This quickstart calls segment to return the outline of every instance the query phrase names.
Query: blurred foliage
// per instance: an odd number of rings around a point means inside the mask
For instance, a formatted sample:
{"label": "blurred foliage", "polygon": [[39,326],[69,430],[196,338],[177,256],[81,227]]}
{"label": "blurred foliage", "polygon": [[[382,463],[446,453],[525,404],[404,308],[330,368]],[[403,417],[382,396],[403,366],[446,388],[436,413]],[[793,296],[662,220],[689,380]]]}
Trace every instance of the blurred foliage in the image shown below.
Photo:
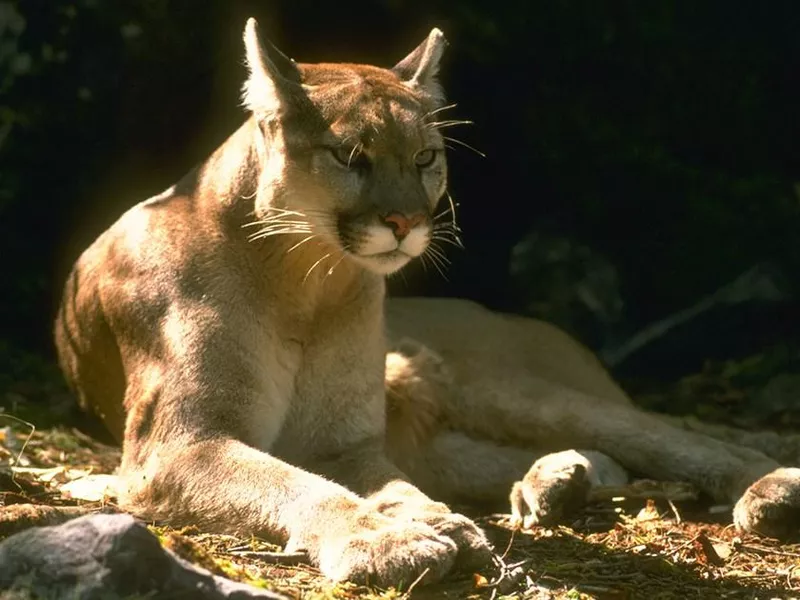
{"label": "blurred foliage", "polygon": [[[63,259],[65,226],[87,224],[95,236],[108,221],[108,215],[92,215],[86,201],[99,193],[103,174],[113,167],[108,163],[127,141],[120,138],[126,133],[118,111],[128,99],[139,97],[137,81],[148,78],[148,86],[163,84],[171,69],[151,69],[168,55],[177,61],[171,71],[201,68],[203,57],[196,54],[197,40],[173,34],[168,17],[188,11],[194,4],[187,1],[146,0],[141,2],[111,3],[100,0],[65,1],[53,0],[0,1],[0,220],[3,224],[0,255],[5,257],[0,324],[21,342],[40,348],[48,343],[52,307],[66,264],[75,258],[74,249]],[[137,127],[164,128],[175,116],[158,112],[156,101],[138,103]],[[141,145],[135,152],[148,152]]]}
{"label": "blurred foliage", "polygon": [[729,424],[750,431],[769,429],[784,431],[796,431],[800,425],[800,404],[797,399],[800,391],[800,353],[795,345],[779,345],[765,348],[759,353],[736,360],[716,361],[708,360],[700,370],[668,383],[642,379],[625,381],[626,388],[640,405],[650,410],[676,415],[692,415],[706,421]]}
{"label": "blurred foliage", "polygon": [[66,270],[79,251],[128,205],[164,188],[211,150],[243,118],[236,99],[242,75],[239,35],[246,16],[253,14],[278,45],[300,60],[361,60],[390,65],[416,44],[433,24],[443,27],[451,43],[443,77],[460,116],[474,118],[476,126],[457,135],[487,153],[485,161],[462,151],[451,156],[453,193],[458,201],[468,252],[454,255],[449,284],[426,278],[410,290],[468,296],[502,308],[515,305],[507,270],[510,248],[532,230],[571,237],[595,248],[617,267],[631,320],[640,323],[691,303],[755,263],[771,259],[795,277],[800,271],[800,205],[791,185],[800,178],[797,107],[800,99],[800,5],[783,0],[768,3],[674,0],[598,2],[568,0],[495,2],[428,0],[352,0],[349,4],[250,0],[130,0],[0,0],[0,223],[0,255],[5,258],[0,322],[14,341],[40,348],[48,344],[51,312]]}

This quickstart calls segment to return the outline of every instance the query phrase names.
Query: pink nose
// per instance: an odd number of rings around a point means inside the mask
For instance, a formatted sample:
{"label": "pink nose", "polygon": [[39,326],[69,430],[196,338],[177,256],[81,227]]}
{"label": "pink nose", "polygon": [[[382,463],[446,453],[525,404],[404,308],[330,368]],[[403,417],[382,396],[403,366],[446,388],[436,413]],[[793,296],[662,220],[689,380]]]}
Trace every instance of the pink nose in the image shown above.
{"label": "pink nose", "polygon": [[397,212],[393,212],[383,217],[384,223],[392,229],[394,234],[398,239],[402,239],[408,235],[413,228],[423,222],[425,218],[424,213],[416,213],[410,216]]}

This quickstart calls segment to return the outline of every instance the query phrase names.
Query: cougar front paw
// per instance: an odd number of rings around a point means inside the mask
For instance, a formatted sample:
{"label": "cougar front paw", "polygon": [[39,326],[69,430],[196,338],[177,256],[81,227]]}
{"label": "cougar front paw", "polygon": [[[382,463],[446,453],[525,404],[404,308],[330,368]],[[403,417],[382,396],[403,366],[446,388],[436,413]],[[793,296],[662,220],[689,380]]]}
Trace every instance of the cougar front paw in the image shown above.
{"label": "cougar front paw", "polygon": [[373,495],[370,499],[371,504],[379,514],[403,521],[410,521],[424,524],[431,527],[439,534],[451,539],[456,545],[458,549],[457,567],[464,570],[480,568],[491,562],[492,549],[483,531],[470,519],[460,514],[451,512],[446,504],[432,501],[410,485],[400,480],[387,485],[382,491]]}
{"label": "cougar front paw", "polygon": [[433,528],[436,532],[454,541],[458,549],[457,568],[466,571],[471,571],[491,564],[492,548],[483,531],[470,519],[463,515],[456,513],[435,511],[437,512],[424,512],[414,515],[413,519],[426,524]]}
{"label": "cougar front paw", "polygon": [[323,544],[319,554],[319,568],[326,576],[337,581],[351,581],[383,587],[409,585],[420,577],[422,583],[431,583],[442,579],[451,569],[458,553],[457,545],[449,538],[439,534],[432,528],[420,523],[399,520],[385,519],[386,523],[378,528],[366,527],[357,532]]}
{"label": "cougar front paw", "polygon": [[758,480],[749,487],[735,505],[733,515],[735,525],[738,529],[780,539],[794,538],[800,535],[800,468],[779,468]]}
{"label": "cougar front paw", "polygon": [[566,451],[547,455],[537,460],[522,480],[514,484],[510,496],[512,523],[528,528],[534,525],[549,526],[557,524],[570,514],[579,509],[585,504],[591,486],[586,467],[582,462],[580,455],[573,451]]}

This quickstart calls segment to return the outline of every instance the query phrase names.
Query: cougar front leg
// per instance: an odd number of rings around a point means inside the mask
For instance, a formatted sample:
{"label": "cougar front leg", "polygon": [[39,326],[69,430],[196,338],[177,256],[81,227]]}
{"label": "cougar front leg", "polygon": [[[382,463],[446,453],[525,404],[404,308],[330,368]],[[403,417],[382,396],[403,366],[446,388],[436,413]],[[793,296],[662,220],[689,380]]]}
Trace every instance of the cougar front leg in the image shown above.
{"label": "cougar front leg", "polygon": [[426,581],[439,580],[451,569],[457,554],[456,543],[424,523],[394,519],[382,514],[370,503],[345,488],[230,438],[196,439],[179,437],[169,443],[150,445],[144,465],[127,465],[123,473],[128,490],[121,500],[125,508],[149,519],[165,519],[173,523],[194,523],[208,530],[264,535],[283,543],[291,550],[304,549],[327,577],[336,580],[353,580],[384,586],[413,581],[424,573]]}
{"label": "cougar front leg", "polygon": [[384,452],[384,441],[376,440],[371,443],[362,445],[331,460],[314,464],[312,470],[327,476],[365,497],[367,504],[379,513],[392,518],[425,524],[431,527],[439,534],[454,541],[458,549],[457,566],[463,569],[475,569],[490,563],[491,548],[484,534],[473,521],[462,515],[451,512],[448,506],[431,499],[410,482],[407,475],[391,462]]}
{"label": "cougar front leg", "polygon": [[[381,513],[372,503],[341,485],[269,454],[281,434],[291,408],[293,372],[285,367],[294,357],[288,353],[279,361],[265,365],[252,357],[266,354],[256,342],[251,347],[240,343],[253,334],[235,336],[229,323],[224,329],[213,321],[202,328],[196,326],[162,365],[158,356],[150,357],[150,369],[132,370],[127,382],[127,415],[122,472],[126,488],[121,500],[125,508],[145,518],[195,524],[207,530],[263,535],[294,549],[304,549],[326,577],[336,580],[351,580],[386,586],[412,582],[424,574],[425,583],[441,579],[454,565],[459,549],[454,541],[422,522],[396,519]],[[370,467],[357,461],[347,466],[366,483],[371,475]],[[357,434],[342,438],[339,453],[346,457],[349,448],[361,443]],[[338,413],[331,418],[331,428],[349,425]],[[181,328],[193,325],[189,316],[182,315]],[[198,369],[196,365],[207,366],[212,356],[215,369]]]}

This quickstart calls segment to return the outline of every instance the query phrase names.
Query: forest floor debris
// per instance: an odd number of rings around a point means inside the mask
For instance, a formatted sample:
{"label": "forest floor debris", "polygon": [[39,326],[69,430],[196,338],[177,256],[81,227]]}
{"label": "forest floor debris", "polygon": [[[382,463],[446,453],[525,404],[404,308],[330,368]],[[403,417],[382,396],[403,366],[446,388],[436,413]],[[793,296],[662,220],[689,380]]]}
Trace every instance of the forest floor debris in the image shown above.
{"label": "forest floor debris", "polygon": [[[605,498],[589,506],[569,526],[513,530],[506,515],[473,515],[488,532],[497,552],[494,563],[481,572],[452,577],[443,584],[414,588],[409,596],[418,599],[597,599],[601,600],[689,598],[800,598],[800,544],[788,545],[759,537],[737,534],[729,524],[714,522],[716,516],[695,503],[672,502],[669,493],[653,488],[658,501],[640,498]],[[85,512],[116,509],[111,496],[88,503],[62,491],[83,478],[112,473],[120,458],[119,449],[99,443],[77,431],[61,427],[34,431],[20,422],[8,419],[0,429],[0,501],[9,513],[31,504],[38,506],[48,525],[53,511],[66,511],[64,519]],[[176,529],[153,527],[162,544],[195,563],[236,580],[263,585],[297,598],[318,599],[384,599],[409,597],[408,589],[379,590],[351,584],[330,584],[299,553],[283,554],[280,548],[258,539],[205,534],[195,528]],[[25,466],[11,469],[24,446]]]}
{"label": "forest floor debris", "polygon": [[[232,579],[266,587],[296,598],[315,600],[415,599],[536,600],[615,600],[691,598],[778,599],[800,598],[800,544],[780,544],[773,540],[737,533],[729,523],[730,507],[711,507],[694,499],[694,491],[681,484],[640,483],[619,489],[595,491],[592,503],[567,526],[522,531],[512,528],[508,515],[482,513],[460,507],[483,526],[496,548],[494,563],[477,573],[454,574],[445,583],[423,587],[409,582],[387,591],[347,583],[331,584],[309,565],[302,553],[283,553],[282,549],[259,539],[207,534],[193,528],[152,527],[162,544],[192,562]],[[62,407],[55,416],[43,399],[58,391],[50,384],[44,389],[25,383],[25,388],[11,392],[0,409],[0,540],[32,524],[54,524],[87,512],[116,511],[113,475],[121,456],[119,448],[105,445],[71,427],[56,425],[68,411]],[[715,418],[717,404],[729,405],[731,396],[740,403],[738,392],[726,383],[733,378],[721,369],[706,369],[702,374],[675,384],[660,397],[694,396],[694,403],[683,397],[684,406],[693,406],[699,415]],[[788,422],[775,429],[793,430]],[[747,425],[764,425],[751,417]],[[656,395],[642,403],[653,406]],[[724,394],[708,393],[720,389]]]}

